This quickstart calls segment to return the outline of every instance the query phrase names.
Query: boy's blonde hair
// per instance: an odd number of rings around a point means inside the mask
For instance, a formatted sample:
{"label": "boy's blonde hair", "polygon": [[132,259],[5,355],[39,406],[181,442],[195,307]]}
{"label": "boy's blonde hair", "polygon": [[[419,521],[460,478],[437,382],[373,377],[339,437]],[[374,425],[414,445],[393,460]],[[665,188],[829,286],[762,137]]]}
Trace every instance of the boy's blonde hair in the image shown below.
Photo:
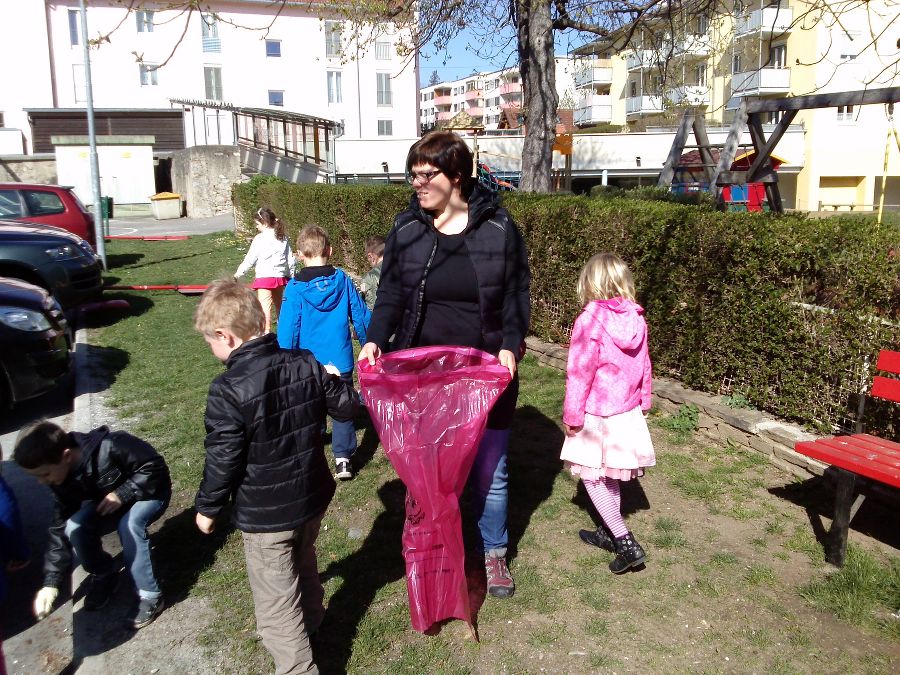
{"label": "boy's blonde hair", "polygon": [[330,241],[327,232],[319,226],[309,225],[300,230],[297,237],[297,250],[304,258],[324,257],[328,258],[330,246]]}
{"label": "boy's blonde hair", "polygon": [[204,335],[213,335],[217,329],[229,330],[242,340],[247,340],[265,333],[265,316],[255,293],[248,287],[233,278],[224,278],[212,282],[203,294],[194,314],[194,327]]}
{"label": "boy's blonde hair", "polygon": [[379,258],[383,256],[386,241],[384,237],[379,235],[375,235],[368,237],[365,241],[365,254],[372,254]]}
{"label": "boy's blonde hair", "polygon": [[607,299],[619,297],[634,301],[636,293],[632,274],[626,263],[614,253],[601,253],[593,256],[589,259],[582,270],[578,280],[577,289],[578,298],[582,305],[597,299]]}

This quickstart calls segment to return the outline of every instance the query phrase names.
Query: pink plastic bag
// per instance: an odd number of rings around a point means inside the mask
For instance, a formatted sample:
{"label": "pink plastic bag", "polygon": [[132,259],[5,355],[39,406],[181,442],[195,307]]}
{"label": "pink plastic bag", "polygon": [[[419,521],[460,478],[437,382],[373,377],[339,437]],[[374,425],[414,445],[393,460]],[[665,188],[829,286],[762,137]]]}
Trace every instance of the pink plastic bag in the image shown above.
{"label": "pink plastic bag", "polygon": [[488,412],[511,380],[509,371],[494,356],[473,348],[440,346],[409,349],[386,354],[372,366],[365,362],[359,363],[359,377],[362,394],[388,458],[407,488],[406,515],[402,539],[407,578],[412,628],[421,632],[447,618],[459,618],[472,625],[464,566],[465,562],[459,507],[459,501],[486,425]]}

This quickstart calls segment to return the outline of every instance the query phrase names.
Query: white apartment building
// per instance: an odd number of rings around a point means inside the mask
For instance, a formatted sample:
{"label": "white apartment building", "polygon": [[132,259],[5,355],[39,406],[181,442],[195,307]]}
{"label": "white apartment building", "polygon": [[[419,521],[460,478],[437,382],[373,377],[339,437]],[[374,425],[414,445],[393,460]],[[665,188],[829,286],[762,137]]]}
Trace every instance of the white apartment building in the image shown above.
{"label": "white apartment building", "polygon": [[[896,30],[883,30],[879,19],[897,13],[895,0],[873,0],[867,3],[835,2],[813,4],[812,0],[735,0],[732,13],[661,18],[659,24],[634,33],[629,44],[616,44],[616,36],[577,48],[575,123],[583,128],[607,123],[629,131],[676,125],[685,106],[700,107],[710,126],[730,124],[742,98],[776,98],[897,86],[900,82],[900,50]],[[791,196],[790,206],[803,210],[870,210],[880,202],[885,174],[884,202],[900,209],[900,157],[896,145],[884,144],[890,125],[884,106],[870,105],[801,110],[792,123],[804,129],[805,141],[804,163],[797,177],[784,177],[783,191]],[[773,124],[780,120],[780,113],[771,113],[767,122]],[[796,157],[786,157],[789,164],[796,162]]]}
{"label": "white apartment building", "polygon": [[[277,12],[274,3],[260,0],[204,1],[202,11],[184,12],[167,8],[167,3],[141,2],[141,9],[128,14],[125,3],[108,0],[91,0],[87,9],[88,39],[97,42],[90,53],[94,107],[98,109],[170,109],[170,99],[226,102],[235,106],[269,108],[300,113],[342,123],[345,138],[410,137],[418,134],[417,63],[406,64],[394,48],[398,37],[389,26],[378,26],[365,49],[360,49],[339,17],[315,14],[317,3],[289,2]],[[0,48],[5,66],[6,84],[0,91],[0,110],[4,127],[21,130],[24,152],[29,153],[33,147],[27,109],[83,109],[86,105],[85,66],[78,0],[19,0],[0,3]]]}
{"label": "white apartment building", "polygon": [[[465,111],[475,120],[489,130],[498,129],[503,109],[522,108],[522,86],[518,66],[495,71],[473,74],[467,77],[421,88],[419,92],[422,132],[432,129],[438,124],[448,121],[461,111]],[[574,62],[570,58],[556,57],[556,84],[561,108],[572,107],[575,94],[573,78]]]}

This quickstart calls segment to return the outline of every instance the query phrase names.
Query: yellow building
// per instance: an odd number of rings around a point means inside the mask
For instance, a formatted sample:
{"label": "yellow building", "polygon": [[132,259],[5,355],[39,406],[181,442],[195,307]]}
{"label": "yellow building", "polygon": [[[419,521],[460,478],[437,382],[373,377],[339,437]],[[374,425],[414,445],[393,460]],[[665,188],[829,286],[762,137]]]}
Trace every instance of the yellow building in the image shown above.
{"label": "yellow building", "polygon": [[[681,16],[650,19],[625,42],[626,30],[574,51],[584,62],[575,77],[578,99],[574,121],[583,127],[607,124],[630,132],[677,124],[685,105],[703,109],[708,126],[730,125],[742,97],[775,98],[900,86],[900,2],[896,0],[813,2],[806,0],[735,0],[731,10],[708,15],[691,12],[688,0]],[[885,206],[900,211],[900,143],[889,135],[892,124],[886,105],[866,105],[804,110],[793,121],[805,131],[805,152],[802,170],[795,176],[784,176],[780,183],[786,207],[804,210],[871,210],[878,206],[886,173]],[[776,124],[780,115],[774,112],[767,121]],[[888,149],[888,166],[885,172],[886,145]],[[893,115],[900,117],[900,102]]]}

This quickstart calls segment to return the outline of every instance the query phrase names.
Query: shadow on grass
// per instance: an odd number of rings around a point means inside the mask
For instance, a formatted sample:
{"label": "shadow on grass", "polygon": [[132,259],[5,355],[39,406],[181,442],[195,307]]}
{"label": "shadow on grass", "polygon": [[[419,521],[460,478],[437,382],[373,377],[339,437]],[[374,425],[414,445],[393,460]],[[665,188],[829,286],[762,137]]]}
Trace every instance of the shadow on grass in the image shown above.
{"label": "shadow on grass", "polygon": [[[827,547],[828,537],[828,528],[834,512],[835,494],[834,482],[826,472],[826,476],[816,476],[806,480],[768,489],[771,494],[804,508],[816,539],[823,547]],[[877,496],[870,496],[863,501],[858,511],[850,523],[850,529],[896,549],[900,548],[900,528],[897,528],[896,501],[892,505]],[[861,489],[864,494],[870,492],[871,482],[859,476],[857,480],[857,491]],[[823,518],[829,521],[827,526]]]}
{"label": "shadow on grass", "polygon": [[[354,642],[360,632],[360,625],[380,589],[404,576],[405,566],[401,550],[401,536],[405,515],[405,487],[399,479],[393,479],[382,485],[377,492],[385,510],[376,518],[368,535],[359,549],[340,560],[330,564],[320,575],[323,582],[332,577],[342,577],[343,584],[329,599],[324,620],[318,632],[315,647],[317,665],[321,673],[345,673],[348,669]],[[368,639],[379,639],[379,635],[370,635]]]}
{"label": "shadow on grass", "polygon": [[107,255],[107,269],[109,270],[126,267],[133,266],[146,256],[142,253],[128,253],[126,254],[113,254]]}

